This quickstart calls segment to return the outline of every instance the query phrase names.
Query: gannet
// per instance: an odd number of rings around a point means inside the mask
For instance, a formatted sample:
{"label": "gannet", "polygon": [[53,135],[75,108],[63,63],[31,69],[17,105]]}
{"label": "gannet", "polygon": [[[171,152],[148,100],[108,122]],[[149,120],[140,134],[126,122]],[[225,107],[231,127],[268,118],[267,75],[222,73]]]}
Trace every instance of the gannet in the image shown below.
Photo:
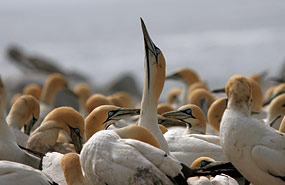
{"label": "gannet", "polygon": [[[278,130],[280,126],[280,124],[284,115],[285,115],[285,94],[282,94],[273,99],[269,105],[269,109],[267,115],[267,119],[265,120],[266,124]],[[275,120],[278,116],[280,117],[279,119]]]}
{"label": "gannet", "polygon": [[138,109],[123,108],[112,105],[101,105],[93,110],[85,119],[85,132],[86,140],[87,140],[95,133],[101,130],[103,130],[107,129],[110,125],[119,120],[134,115],[138,115],[141,111]]}
{"label": "gannet", "polygon": [[85,105],[85,104],[87,100],[91,95],[91,90],[88,84],[83,82],[81,83],[79,83],[75,85],[74,89],[74,93],[78,96],[79,100],[79,111],[85,118],[87,115],[87,111]]}
{"label": "gannet", "polygon": [[161,50],[153,43],[148,33],[145,25],[142,19],[141,20],[142,31],[144,36],[145,56],[145,72],[144,85],[141,103],[141,109],[139,121],[139,125],[147,128],[158,140],[161,147],[165,152],[169,154],[168,146],[164,137],[161,131],[158,126],[157,111],[158,100],[164,85],[165,77],[165,69],[166,65],[164,57]]}
{"label": "gannet", "polygon": [[[207,185],[205,184],[214,185],[238,185],[239,183],[233,178],[227,175],[223,174],[219,175],[216,175],[212,177],[210,176],[204,177],[206,176],[199,176],[188,178],[187,181],[188,185]],[[216,162],[214,159],[207,157],[200,157],[193,161],[193,162],[190,167],[193,168],[201,167],[206,166],[206,165],[211,163]]]}
{"label": "gannet", "polygon": [[188,103],[190,104],[194,104],[200,107],[203,111],[205,115],[206,116],[207,116],[208,110],[211,105],[215,100],[215,98],[211,93],[211,92],[202,88],[197,88],[199,89],[196,89],[190,93],[189,94],[188,99]]}
{"label": "gannet", "polygon": [[220,140],[219,136],[209,135],[204,135],[206,130],[206,120],[204,115],[201,109],[197,106],[192,104],[188,104],[181,107],[176,111],[165,113],[162,116],[169,118],[175,118],[183,122],[187,125],[186,133],[181,133],[180,131],[170,130],[164,134],[164,136],[168,144],[171,155],[175,156],[178,160],[187,165],[190,165],[195,159],[199,157],[204,156],[210,157],[220,161],[227,161],[222,151],[220,144]]}
{"label": "gannet", "polygon": [[188,91],[191,84],[195,83],[200,81],[200,79],[197,73],[193,70],[186,67],[178,69],[176,72],[175,72],[171,74],[166,76],[166,80],[170,80],[168,79],[174,80],[178,80],[183,82],[185,86],[179,96],[179,103],[176,108],[180,107],[183,105],[187,104],[187,102],[189,91]]}
{"label": "gannet", "polygon": [[19,147],[16,141],[15,135],[14,134],[9,127],[4,117],[2,107],[0,107],[0,149],[1,147],[0,154],[0,160],[5,160],[17,162],[31,166],[35,168],[40,168],[40,159],[27,153],[21,149]]}
{"label": "gannet", "polygon": [[223,114],[227,106],[228,99],[225,97],[223,98],[219,98],[213,102],[208,111],[208,116],[207,114],[208,120],[208,122],[213,129],[218,135],[219,133],[220,127],[220,123],[222,119]]}
{"label": "gannet", "polygon": [[[17,143],[21,146],[25,147],[32,127],[33,127],[33,124],[37,121],[39,117],[40,109],[39,103],[37,99],[30,95],[24,95],[20,97],[16,100],[16,101],[12,106],[8,115],[6,118],[6,120],[10,128],[13,132],[16,138]],[[24,126],[24,132],[20,131]]]}
{"label": "gannet", "polygon": [[196,89],[201,89],[199,88],[204,89],[208,91],[209,91],[208,87],[207,86],[204,82],[198,81],[199,82],[195,82],[189,86],[188,92],[190,92],[190,93],[194,91]]}
{"label": "gannet", "polygon": [[166,184],[187,184],[185,179],[181,171],[182,167],[178,161],[159,148],[159,143],[149,130],[141,126],[131,125],[120,129],[99,131],[92,136],[84,145],[80,155],[80,162],[86,178],[95,185],[106,184],[112,185],[119,184],[135,184],[139,185]]}
{"label": "gannet", "polygon": [[111,101],[107,99],[107,97],[102,94],[97,93],[92,95],[86,100],[85,106],[87,110],[87,112],[88,114],[92,112],[95,108],[101,105],[113,105]]}
{"label": "gannet", "polygon": [[58,73],[54,73],[54,74],[49,75],[44,83],[42,90],[40,101],[40,117],[36,124],[34,125],[33,130],[34,130],[39,127],[43,120],[48,114],[50,112],[53,110],[55,97],[58,91],[62,89],[68,89],[68,86],[67,81],[63,75]]}
{"label": "gannet", "polygon": [[280,83],[280,84],[274,87],[272,87],[271,91],[270,88],[268,93],[266,93],[266,97],[264,99],[263,106],[265,106],[269,104],[270,104],[271,101],[278,96],[285,93],[285,83]]}
{"label": "gannet", "polygon": [[225,111],[221,122],[220,131],[220,143],[227,158],[242,175],[253,184],[263,185],[274,184],[285,184],[285,136],[284,134],[265,125],[250,116],[252,100],[251,94],[252,92],[250,82],[244,77],[240,75],[234,75],[229,80],[226,86],[226,93],[229,99],[228,105]]}
{"label": "gannet", "polygon": [[84,132],[84,120],[80,113],[74,109],[70,107],[59,107],[50,112],[46,117],[41,124],[41,126],[36,129],[30,136],[27,143],[27,148],[40,152],[45,153],[51,148],[57,151],[64,153],[71,151],[65,147],[66,143],[56,143],[59,131],[59,130],[63,130],[67,132],[72,140],[76,152],[79,153],[82,147],[82,139]]}
{"label": "gannet", "polygon": [[38,100],[40,100],[41,95],[41,91],[42,91],[40,86],[37,84],[30,84],[26,85],[23,89],[23,94],[26,95],[32,95],[34,97]]}
{"label": "gannet", "polygon": [[0,181],[1,185],[31,185],[35,184],[42,185],[57,185],[51,178],[39,170],[33,168],[29,166],[15,162],[2,160],[0,162]]}

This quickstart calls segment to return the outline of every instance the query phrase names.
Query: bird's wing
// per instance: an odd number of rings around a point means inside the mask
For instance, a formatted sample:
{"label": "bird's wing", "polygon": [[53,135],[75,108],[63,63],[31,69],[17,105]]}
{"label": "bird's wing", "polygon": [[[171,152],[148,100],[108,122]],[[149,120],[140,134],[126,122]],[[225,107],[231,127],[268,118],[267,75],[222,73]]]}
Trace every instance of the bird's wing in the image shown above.
{"label": "bird's wing", "polygon": [[47,154],[43,157],[42,164],[42,171],[46,174],[47,174],[52,177],[54,181],[61,185],[66,185],[66,183],[65,179],[60,163],[60,161],[63,156],[63,154],[57,152],[53,152],[51,153],[45,153]]}
{"label": "bird's wing", "polygon": [[13,185],[26,184],[30,184],[49,185],[54,184],[50,177],[49,177],[40,171],[28,166],[22,164],[9,161],[1,161],[0,164],[0,179],[1,185]]}

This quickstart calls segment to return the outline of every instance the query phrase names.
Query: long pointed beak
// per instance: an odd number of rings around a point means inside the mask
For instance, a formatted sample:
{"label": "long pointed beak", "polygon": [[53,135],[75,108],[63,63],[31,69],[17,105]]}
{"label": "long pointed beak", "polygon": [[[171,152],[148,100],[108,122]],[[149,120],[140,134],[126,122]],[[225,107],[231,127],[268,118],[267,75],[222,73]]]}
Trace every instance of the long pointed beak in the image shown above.
{"label": "long pointed beak", "polygon": [[131,116],[139,115],[140,113],[140,109],[136,109],[124,108],[120,108],[118,109],[117,109],[115,114],[107,119],[110,120],[115,120],[117,121],[128,117]]}
{"label": "long pointed beak", "polygon": [[82,138],[75,130],[75,129],[70,127],[70,136],[74,145],[75,149],[75,150],[79,155],[81,151],[83,146],[82,142]]}
{"label": "long pointed beak", "polygon": [[181,120],[189,118],[192,118],[196,119],[193,117],[192,116],[180,111],[171,111],[169,112],[163,113],[162,116],[168,118],[173,118]]}
{"label": "long pointed beak", "polygon": [[176,126],[180,126],[184,127],[186,126],[185,122],[182,122],[175,119],[176,120],[170,119],[169,119],[165,117],[159,115],[158,118],[158,124],[160,124],[166,127],[166,128]]}
{"label": "long pointed beak", "polygon": [[37,120],[33,115],[33,117],[26,126],[25,124],[24,127],[24,133],[28,135],[30,135],[30,133],[34,125],[37,121]]}
{"label": "long pointed beak", "polygon": [[219,89],[215,89],[210,92],[214,93],[225,93],[225,88],[221,88]]}
{"label": "long pointed beak", "polygon": [[180,80],[181,78],[180,74],[177,72],[174,73],[166,76],[166,80]]}
{"label": "long pointed beak", "polygon": [[145,49],[147,55],[147,50],[149,50],[155,55],[156,55],[155,52],[156,52],[155,49],[156,48],[149,35],[143,20],[144,19],[140,18],[141,22],[141,25],[144,38],[145,48]]}

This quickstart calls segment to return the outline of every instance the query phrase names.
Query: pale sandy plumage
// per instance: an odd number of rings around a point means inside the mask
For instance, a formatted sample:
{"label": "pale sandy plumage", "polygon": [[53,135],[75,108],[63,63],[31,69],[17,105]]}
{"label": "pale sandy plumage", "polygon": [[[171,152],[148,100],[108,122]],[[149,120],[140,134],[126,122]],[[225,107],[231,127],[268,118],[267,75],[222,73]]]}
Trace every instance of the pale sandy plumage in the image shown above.
{"label": "pale sandy plumage", "polygon": [[218,135],[219,133],[220,127],[220,123],[222,119],[223,114],[227,106],[228,99],[225,97],[223,98],[218,98],[210,107],[208,111],[208,116],[207,114],[209,124]]}
{"label": "pale sandy plumage", "polygon": [[79,100],[79,111],[85,118],[87,115],[87,111],[85,105],[85,104],[87,100],[91,95],[91,90],[89,84],[85,83],[86,82],[83,82],[76,84],[74,88],[74,93],[78,96]]}
{"label": "pale sandy plumage", "polygon": [[40,86],[37,84],[30,84],[26,85],[23,89],[23,94],[26,95],[32,95],[34,97],[38,100],[40,100],[41,95],[41,91],[42,91]]}
{"label": "pale sandy plumage", "polygon": [[253,184],[267,185],[270,184],[285,184],[284,180],[285,174],[285,136],[284,134],[269,127],[263,124],[259,121],[251,117],[251,86],[247,79],[240,75],[234,75],[229,80],[226,86],[226,92],[229,99],[228,105],[223,116],[220,129],[221,143],[224,153],[229,160],[242,175]]}
{"label": "pale sandy plumage", "polygon": [[[282,94],[273,99],[269,105],[269,107],[267,115],[267,119],[265,120],[266,124],[278,130],[280,126],[282,119],[285,114],[285,94]],[[277,118],[278,117],[280,118]]]}

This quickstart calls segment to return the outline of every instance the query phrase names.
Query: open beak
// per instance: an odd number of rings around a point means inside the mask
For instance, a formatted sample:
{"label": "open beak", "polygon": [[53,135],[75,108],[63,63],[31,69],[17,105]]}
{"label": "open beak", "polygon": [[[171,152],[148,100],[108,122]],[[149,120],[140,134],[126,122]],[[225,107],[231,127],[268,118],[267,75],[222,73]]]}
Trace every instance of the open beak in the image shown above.
{"label": "open beak", "polygon": [[37,120],[33,115],[33,117],[26,126],[25,124],[24,127],[24,133],[28,135],[30,135],[30,133],[34,125],[37,121]]}
{"label": "open beak", "polygon": [[[70,136],[74,145],[75,149],[75,150],[79,155],[82,149],[83,144],[82,143],[82,137],[80,136],[80,132],[77,131],[80,129],[76,128],[74,128],[70,127]],[[77,130],[75,129],[79,129]]]}

